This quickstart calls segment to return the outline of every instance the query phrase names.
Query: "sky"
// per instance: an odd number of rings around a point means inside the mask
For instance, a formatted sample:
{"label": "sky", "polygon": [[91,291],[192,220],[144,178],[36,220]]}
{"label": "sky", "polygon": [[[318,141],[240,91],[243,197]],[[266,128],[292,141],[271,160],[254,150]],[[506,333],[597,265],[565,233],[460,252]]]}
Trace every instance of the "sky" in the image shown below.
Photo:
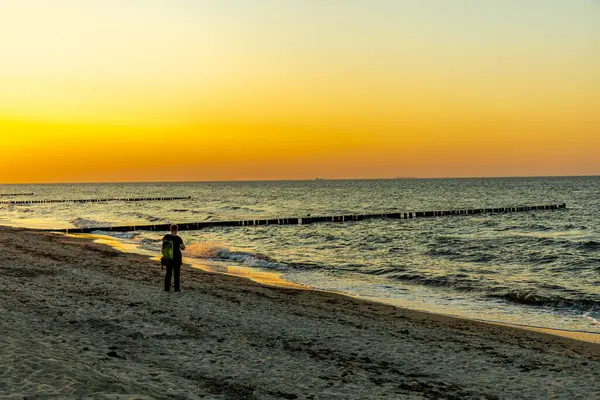
{"label": "sky", "polygon": [[600,175],[600,1],[590,0],[35,0],[0,0],[0,183],[132,181],[180,181],[345,178]]}

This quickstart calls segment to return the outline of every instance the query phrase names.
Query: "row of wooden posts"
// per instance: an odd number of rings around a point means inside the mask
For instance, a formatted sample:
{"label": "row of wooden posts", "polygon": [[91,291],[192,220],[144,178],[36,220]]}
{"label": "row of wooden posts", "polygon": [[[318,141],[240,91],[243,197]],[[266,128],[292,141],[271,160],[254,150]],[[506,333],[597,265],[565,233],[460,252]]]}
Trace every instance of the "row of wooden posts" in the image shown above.
{"label": "row of wooden posts", "polygon": [[[210,221],[186,223],[182,223],[178,224],[179,230],[197,230],[210,227],[220,227],[274,225],[302,225],[315,223],[330,222],[340,222],[361,221],[371,219],[385,218],[394,219],[406,219],[461,215],[475,215],[487,213],[502,213],[521,212],[566,209],[566,203],[550,205],[508,207],[496,208],[466,209],[443,211],[405,212],[374,214],[359,214],[332,216],[302,217],[250,220],[226,221]],[[99,227],[93,227],[66,229],[49,229],[48,231],[71,233],[89,233],[95,231],[115,231],[119,232],[138,231],[165,231],[169,230],[170,224],[155,224],[151,225],[117,226]]]}
{"label": "row of wooden posts", "polygon": [[30,204],[57,203],[65,203],[69,202],[80,203],[111,202],[116,201],[137,202],[144,201],[160,201],[183,200],[187,200],[191,199],[191,196],[184,197],[151,197],[129,198],[103,198],[75,199],[62,199],[40,200],[16,200],[0,201],[0,204],[13,204],[17,205]]}
{"label": "row of wooden posts", "polygon": [[0,197],[5,197],[26,196],[32,196],[35,194],[33,193],[0,193]]}

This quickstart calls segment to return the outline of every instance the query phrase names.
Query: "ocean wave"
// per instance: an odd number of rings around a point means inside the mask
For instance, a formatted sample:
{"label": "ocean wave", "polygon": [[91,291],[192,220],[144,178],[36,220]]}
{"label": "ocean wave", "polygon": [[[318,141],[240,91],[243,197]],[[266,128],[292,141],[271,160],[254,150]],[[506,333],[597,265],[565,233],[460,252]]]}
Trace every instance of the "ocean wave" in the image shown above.
{"label": "ocean wave", "polygon": [[487,220],[484,220],[479,223],[479,227],[492,228],[499,226],[499,222],[495,220],[489,219],[485,219]]}
{"label": "ocean wave", "polygon": [[535,244],[552,247],[569,247],[574,243],[567,239],[551,237],[544,237],[546,236],[539,237],[535,236],[531,238],[534,245]]}
{"label": "ocean wave", "polygon": [[113,237],[119,239],[132,240],[136,238],[140,235],[140,232],[136,231],[123,232],[107,231],[103,231],[97,230],[99,231],[92,231],[92,234],[96,234],[101,235]]}
{"label": "ocean wave", "polygon": [[463,273],[441,276],[429,276],[413,272],[404,272],[402,273],[393,273],[385,275],[389,278],[402,281],[426,286],[450,288],[454,290],[466,292],[480,291],[484,291],[488,282],[481,279],[476,279],[468,275]]}
{"label": "ocean wave", "polygon": [[164,221],[164,219],[162,218],[147,214],[138,212],[127,212],[129,213],[124,213],[124,215],[129,215],[137,218],[146,220],[150,222],[155,222]]}
{"label": "ocean wave", "polygon": [[190,244],[186,246],[186,256],[201,258],[217,258],[220,252],[229,250],[225,245],[217,242],[196,242]]}
{"label": "ocean wave", "polygon": [[587,226],[581,225],[567,224],[563,226],[560,229],[569,231],[572,230],[588,230],[589,228]]}
{"label": "ocean wave", "polygon": [[520,228],[520,229],[526,232],[544,232],[553,230],[553,227],[539,223],[534,223],[527,226],[521,227]]}
{"label": "ocean wave", "polygon": [[502,258],[500,254],[495,254],[485,251],[477,251],[473,248],[455,247],[450,246],[448,247],[435,247],[427,251],[425,254],[435,258],[444,258],[458,261],[474,263],[488,263],[492,261],[497,261]]}
{"label": "ocean wave", "polygon": [[560,308],[576,308],[582,310],[600,310],[600,297],[596,298],[591,298],[587,296],[569,298],[556,294],[547,294],[541,293],[533,289],[524,289],[522,290],[513,290],[502,293],[489,294],[485,297],[499,299],[518,304],[534,306],[542,306]]}
{"label": "ocean wave", "polygon": [[220,210],[243,211],[246,211],[254,213],[264,213],[264,210],[255,209],[247,207],[239,206],[223,206],[225,207],[221,207]]}
{"label": "ocean wave", "polygon": [[600,242],[595,240],[574,240],[559,238],[550,238],[546,237],[544,238],[537,238],[537,242],[535,243],[550,247],[579,250],[582,251],[600,251]]}
{"label": "ocean wave", "polygon": [[81,228],[90,228],[103,226],[110,225],[110,223],[88,219],[78,217],[79,218],[70,219],[72,220],[68,221],[76,227]]}
{"label": "ocean wave", "polygon": [[559,255],[555,254],[543,254],[545,253],[535,251],[528,253],[525,258],[526,262],[535,266],[551,264],[556,263],[560,259]]}
{"label": "ocean wave", "polygon": [[219,258],[226,260],[230,260],[238,262],[246,266],[260,268],[280,270],[289,270],[289,265],[277,261],[267,256],[263,255],[259,253],[256,254],[243,252],[233,251],[228,251],[226,250],[219,253]]}
{"label": "ocean wave", "polygon": [[206,242],[200,243],[193,243],[187,246],[185,255],[198,258],[208,258],[226,260],[237,262],[250,267],[270,269],[281,270],[289,270],[289,265],[278,261],[264,254],[239,251],[233,251],[221,243]]}
{"label": "ocean wave", "polygon": [[587,251],[600,251],[600,243],[599,241],[589,240],[591,241],[581,242],[578,243],[574,246],[579,249]]}
{"label": "ocean wave", "polygon": [[378,269],[373,269],[362,272],[368,275],[383,276],[385,276],[391,273],[390,269],[388,268],[376,268]]}
{"label": "ocean wave", "polygon": [[[264,254],[241,251],[234,251],[224,244],[217,242],[197,242],[186,246],[185,256],[197,258],[213,259],[227,261],[232,261],[246,266],[265,269],[286,270],[305,270],[330,269],[320,263],[306,262],[282,262]],[[342,268],[336,268],[336,270],[345,270]]]}
{"label": "ocean wave", "polygon": [[415,284],[454,290],[455,291],[472,293],[485,298],[503,300],[512,303],[531,306],[559,308],[573,308],[584,311],[600,311],[600,296],[578,292],[559,285],[551,284],[542,284],[537,288],[512,289],[494,282],[471,277],[467,274],[455,274],[443,276],[429,276],[413,272],[407,272],[392,274],[380,269],[369,273],[375,275],[384,275],[389,278]]}
{"label": "ocean wave", "polygon": [[565,268],[587,266],[593,263],[592,255],[600,251],[600,242],[593,240],[576,240],[559,237],[520,235],[512,235],[508,237],[487,238],[464,237],[460,238],[452,237],[439,237],[429,243],[424,254],[432,258],[449,260],[453,261],[480,264],[493,264],[497,265],[518,264],[535,266],[554,265]]}

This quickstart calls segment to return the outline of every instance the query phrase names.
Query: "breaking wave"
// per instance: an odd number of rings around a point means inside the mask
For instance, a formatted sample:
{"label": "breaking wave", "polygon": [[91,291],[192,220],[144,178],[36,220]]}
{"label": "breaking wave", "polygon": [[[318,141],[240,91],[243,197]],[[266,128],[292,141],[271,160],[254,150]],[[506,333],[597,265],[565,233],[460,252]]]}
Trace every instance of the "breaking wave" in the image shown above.
{"label": "breaking wave", "polygon": [[240,251],[233,251],[224,245],[219,243],[207,242],[193,243],[186,247],[186,256],[201,258],[207,258],[234,261],[250,267],[270,269],[281,270],[285,270],[289,269],[289,265],[278,261],[270,257],[263,254]]}
{"label": "breaking wave", "polygon": [[490,294],[486,297],[499,299],[518,304],[533,306],[541,306],[559,308],[575,308],[588,311],[593,311],[600,310],[600,297],[596,298],[589,296],[576,297],[572,298],[565,297],[555,294],[546,294],[540,293],[534,290],[514,290],[503,293]]}
{"label": "breaking wave", "polygon": [[109,231],[93,231],[92,234],[96,234],[113,237],[118,239],[135,240],[140,234],[140,232],[136,231],[123,232]]}
{"label": "breaking wave", "polygon": [[68,221],[76,227],[79,228],[97,227],[111,225],[110,223],[88,219],[82,218],[75,218]]}

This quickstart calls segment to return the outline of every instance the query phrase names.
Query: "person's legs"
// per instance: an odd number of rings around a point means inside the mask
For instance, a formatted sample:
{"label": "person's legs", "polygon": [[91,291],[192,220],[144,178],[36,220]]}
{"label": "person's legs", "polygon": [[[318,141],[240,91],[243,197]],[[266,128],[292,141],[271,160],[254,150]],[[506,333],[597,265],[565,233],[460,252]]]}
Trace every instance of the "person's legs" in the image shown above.
{"label": "person's legs", "polygon": [[173,270],[173,266],[169,264],[167,264],[166,267],[166,272],[164,284],[164,290],[168,292],[169,290],[170,292],[171,282],[171,278]]}
{"label": "person's legs", "polygon": [[181,264],[179,264],[174,266],[174,291],[176,291],[176,292],[180,290],[180,278]]}

